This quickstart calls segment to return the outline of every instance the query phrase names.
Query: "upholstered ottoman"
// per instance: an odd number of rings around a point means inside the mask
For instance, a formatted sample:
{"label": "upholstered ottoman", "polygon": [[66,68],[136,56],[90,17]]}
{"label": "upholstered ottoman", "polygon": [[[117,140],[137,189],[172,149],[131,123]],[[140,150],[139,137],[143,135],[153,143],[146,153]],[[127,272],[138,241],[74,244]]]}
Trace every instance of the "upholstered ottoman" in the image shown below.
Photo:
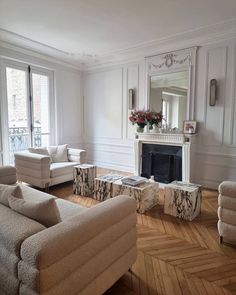
{"label": "upholstered ottoman", "polygon": [[202,197],[201,192],[201,186],[197,185],[189,184],[183,182],[175,181],[165,186],[164,193],[164,213],[186,220],[191,221],[200,213],[201,207],[201,201]]}
{"label": "upholstered ottoman", "polygon": [[218,226],[218,230],[220,237],[220,242],[224,242],[223,241],[236,245],[236,182],[229,181],[225,181],[220,184],[219,188],[218,205],[219,205],[218,212],[218,219],[219,217]]}

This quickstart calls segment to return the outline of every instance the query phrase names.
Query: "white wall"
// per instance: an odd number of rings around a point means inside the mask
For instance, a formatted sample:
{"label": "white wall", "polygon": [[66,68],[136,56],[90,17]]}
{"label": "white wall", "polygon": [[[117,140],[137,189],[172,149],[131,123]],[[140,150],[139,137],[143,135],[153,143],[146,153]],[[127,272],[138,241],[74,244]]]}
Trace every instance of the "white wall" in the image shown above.
{"label": "white wall", "polygon": [[136,105],[141,104],[145,102],[140,99],[141,93],[139,86],[141,82],[140,75],[143,70],[143,64],[134,64],[122,65],[105,70],[91,72],[84,75],[84,140],[88,161],[95,163],[99,166],[113,169],[118,169],[124,171],[134,171],[134,147],[133,142],[135,129],[128,121],[129,112],[128,107],[128,89],[135,89],[136,97]]}
{"label": "white wall", "polygon": [[[82,134],[83,126],[83,109],[81,89],[81,74],[79,70],[70,66],[70,65],[63,64],[47,57],[28,51],[17,48],[11,49],[0,46],[0,61],[6,59],[21,62],[32,65],[36,65],[53,71],[55,83],[54,88],[56,103],[56,111],[57,117],[55,126],[57,126],[56,135],[56,142],[61,143],[67,143],[73,147],[81,147],[83,140]],[[0,79],[0,87],[2,90],[3,84],[2,79]],[[1,102],[3,93],[0,90],[0,96]],[[2,152],[2,143],[0,146],[0,152]],[[5,108],[1,103],[2,109]],[[0,166],[1,164],[2,158],[0,161]]]}
{"label": "white wall", "polygon": [[[236,39],[215,42],[208,45],[195,44],[199,46],[197,58],[195,109],[195,118],[199,124],[195,159],[194,174],[192,180],[211,188],[216,188],[220,182],[227,179],[236,180],[236,105],[235,101],[236,51]],[[84,79],[85,83],[84,96],[85,106],[84,110],[85,122],[85,144],[88,154],[88,160],[102,166],[123,170],[134,171],[134,159],[133,146],[134,130],[128,122],[127,97],[127,89],[132,88],[138,88],[137,107],[142,109],[145,104],[145,90],[144,59],[134,64],[121,65],[108,68],[101,71],[97,70],[85,74]],[[219,84],[217,105],[211,108],[208,102],[209,80],[215,78]],[[174,44],[169,50],[175,49]]]}

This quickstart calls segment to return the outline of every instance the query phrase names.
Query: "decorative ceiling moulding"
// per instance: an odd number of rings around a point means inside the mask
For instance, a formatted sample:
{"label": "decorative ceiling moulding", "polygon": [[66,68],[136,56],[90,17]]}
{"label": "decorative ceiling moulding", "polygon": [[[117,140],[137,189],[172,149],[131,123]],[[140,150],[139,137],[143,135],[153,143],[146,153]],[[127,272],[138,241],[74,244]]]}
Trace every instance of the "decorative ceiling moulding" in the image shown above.
{"label": "decorative ceiling moulding", "polygon": [[99,60],[95,63],[89,63],[85,64],[84,70],[88,71],[100,68],[103,68],[117,65],[123,63],[137,62],[141,60],[147,56],[157,55],[162,53],[171,51],[173,47],[177,50],[181,50],[182,48],[186,48],[198,46],[203,46],[224,40],[232,39],[236,38],[236,18],[227,22],[220,23],[213,25],[201,28],[191,31],[184,32],[177,35],[158,40],[147,42],[128,48],[121,50],[114,51],[111,53],[97,55]]}
{"label": "decorative ceiling moulding", "polygon": [[[68,67],[78,70],[83,70],[83,65],[77,61],[68,53],[58,50],[57,49],[43,44],[24,37],[2,29],[0,27],[0,47],[8,49],[38,58],[42,59]],[[5,57],[9,58],[8,56]]]}
{"label": "decorative ceiling moulding", "polygon": [[25,49],[31,51],[31,55],[39,53],[39,54],[44,55],[58,63],[62,62],[75,68],[82,70],[90,70],[112,66],[114,66],[122,63],[135,62],[142,59],[146,56],[155,55],[172,50],[174,45],[175,50],[183,48],[192,47],[196,45],[201,46],[220,41],[220,40],[236,38],[236,19],[233,19],[226,22],[216,24],[181,33],[177,35],[167,37],[163,39],[155,40],[138,44],[128,48],[101,53],[92,55],[84,53],[79,54],[71,52],[65,52],[19,35],[2,29],[0,27],[0,40],[9,44],[11,44],[21,50]]}

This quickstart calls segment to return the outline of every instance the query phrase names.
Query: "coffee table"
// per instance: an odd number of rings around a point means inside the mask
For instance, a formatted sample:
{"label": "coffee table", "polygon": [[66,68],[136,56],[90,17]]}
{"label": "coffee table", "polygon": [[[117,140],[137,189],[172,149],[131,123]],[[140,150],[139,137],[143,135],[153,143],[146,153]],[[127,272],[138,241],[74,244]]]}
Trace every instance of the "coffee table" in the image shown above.
{"label": "coffee table", "polygon": [[136,200],[137,206],[137,212],[144,213],[159,203],[159,186],[158,182],[152,183],[148,181],[137,186],[130,186],[122,184],[121,180],[123,177],[119,175],[111,176],[113,175],[106,175],[101,177],[95,178],[95,191],[94,198],[101,201],[121,195],[127,195],[132,197]]}
{"label": "coffee table", "polygon": [[201,190],[201,186],[194,184],[186,183],[178,181],[174,181],[166,186],[164,190],[164,213],[183,219],[190,221],[197,217],[200,212],[201,208],[201,203],[202,197]]}

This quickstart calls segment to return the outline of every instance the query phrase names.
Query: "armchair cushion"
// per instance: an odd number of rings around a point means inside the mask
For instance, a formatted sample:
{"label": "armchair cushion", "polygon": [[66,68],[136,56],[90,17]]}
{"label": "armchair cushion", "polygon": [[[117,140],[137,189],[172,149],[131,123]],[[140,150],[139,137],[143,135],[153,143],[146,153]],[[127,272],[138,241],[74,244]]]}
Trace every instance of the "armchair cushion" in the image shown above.
{"label": "armchair cushion", "polygon": [[236,182],[230,181],[225,181],[220,184],[219,189],[220,194],[226,196],[231,197],[235,197],[236,199]]}
{"label": "armchair cushion", "polygon": [[9,207],[9,204],[8,197],[12,195],[16,197],[22,198],[22,193],[21,189],[18,185],[16,186],[12,186],[0,184],[0,203],[4,205]]}
{"label": "armchair cushion", "polygon": [[78,163],[74,162],[60,162],[56,163],[52,163],[50,167],[50,177],[53,178],[67,174],[69,174],[73,175],[73,167],[77,164],[79,164],[79,161]]}
{"label": "armchair cushion", "polygon": [[67,145],[50,146],[48,147],[48,151],[51,158],[51,161],[55,163],[60,162],[68,162],[67,147],[69,146],[66,144]]}
{"label": "armchair cushion", "polygon": [[8,199],[10,207],[10,208],[19,213],[38,222],[43,225],[47,227],[53,226],[61,221],[59,217],[59,213],[54,199],[53,198],[39,202],[25,200],[20,198],[17,198],[13,196],[9,196]]}

